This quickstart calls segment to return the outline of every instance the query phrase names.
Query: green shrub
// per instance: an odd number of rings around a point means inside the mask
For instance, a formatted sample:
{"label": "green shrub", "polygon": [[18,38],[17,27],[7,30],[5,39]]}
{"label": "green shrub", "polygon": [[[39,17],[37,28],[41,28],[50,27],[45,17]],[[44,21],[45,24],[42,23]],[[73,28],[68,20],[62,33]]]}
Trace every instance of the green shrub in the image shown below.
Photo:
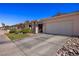
{"label": "green shrub", "polygon": [[15,33],[16,31],[16,29],[11,29],[9,33]]}
{"label": "green shrub", "polygon": [[29,28],[26,28],[21,31],[23,33],[31,33],[33,31]]}
{"label": "green shrub", "polygon": [[22,39],[29,36],[30,35],[25,34],[21,34],[11,33],[7,33],[9,34],[5,34],[13,41],[20,39]]}
{"label": "green shrub", "polygon": [[21,33],[21,30],[16,30],[15,32],[16,34]]}

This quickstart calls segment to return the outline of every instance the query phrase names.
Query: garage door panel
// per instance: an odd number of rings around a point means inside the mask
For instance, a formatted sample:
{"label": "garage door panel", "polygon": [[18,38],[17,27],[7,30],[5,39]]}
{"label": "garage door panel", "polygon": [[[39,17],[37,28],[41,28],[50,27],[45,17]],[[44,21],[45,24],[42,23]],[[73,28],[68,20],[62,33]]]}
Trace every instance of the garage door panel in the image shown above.
{"label": "garage door panel", "polygon": [[59,34],[72,35],[72,21],[64,21],[66,22],[62,22],[50,23],[46,25],[46,33]]}
{"label": "garage door panel", "polygon": [[72,34],[77,35],[79,36],[79,20],[74,20],[73,23],[74,21],[73,25],[73,29],[74,33]]}

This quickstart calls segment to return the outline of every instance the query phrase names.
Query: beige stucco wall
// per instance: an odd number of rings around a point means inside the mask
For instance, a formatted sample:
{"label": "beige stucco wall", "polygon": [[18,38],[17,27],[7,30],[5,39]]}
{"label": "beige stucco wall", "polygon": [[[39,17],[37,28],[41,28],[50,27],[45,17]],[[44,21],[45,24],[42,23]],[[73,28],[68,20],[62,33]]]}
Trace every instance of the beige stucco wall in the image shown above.
{"label": "beige stucco wall", "polygon": [[71,15],[73,16],[64,17],[57,19],[59,18],[55,19],[51,19],[50,21],[46,22],[44,26],[43,27],[43,32],[45,33],[58,34],[71,35],[73,35],[78,36],[79,34],[79,15]]}

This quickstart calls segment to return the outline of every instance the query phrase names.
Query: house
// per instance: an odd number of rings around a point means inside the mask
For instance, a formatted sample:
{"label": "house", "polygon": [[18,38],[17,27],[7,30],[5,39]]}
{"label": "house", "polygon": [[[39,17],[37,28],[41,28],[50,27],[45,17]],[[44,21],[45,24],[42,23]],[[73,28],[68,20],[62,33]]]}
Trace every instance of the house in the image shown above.
{"label": "house", "polygon": [[53,34],[64,35],[68,35],[73,36],[71,35],[78,36],[79,36],[79,12],[74,12],[76,13],[66,14],[65,14],[57,16],[52,17],[49,19],[45,21],[46,20],[36,21],[38,22],[33,22],[31,25],[31,27],[34,27],[34,29],[32,28],[35,32],[36,33],[46,33]]}

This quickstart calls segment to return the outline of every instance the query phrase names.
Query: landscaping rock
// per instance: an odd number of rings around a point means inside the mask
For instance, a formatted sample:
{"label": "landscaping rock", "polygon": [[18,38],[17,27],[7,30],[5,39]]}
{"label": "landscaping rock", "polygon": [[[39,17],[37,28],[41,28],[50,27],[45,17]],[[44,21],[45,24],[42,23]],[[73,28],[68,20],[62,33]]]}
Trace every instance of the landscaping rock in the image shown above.
{"label": "landscaping rock", "polygon": [[57,51],[57,56],[78,56],[79,54],[79,38],[74,38],[76,37],[73,38],[68,40],[62,48]]}

